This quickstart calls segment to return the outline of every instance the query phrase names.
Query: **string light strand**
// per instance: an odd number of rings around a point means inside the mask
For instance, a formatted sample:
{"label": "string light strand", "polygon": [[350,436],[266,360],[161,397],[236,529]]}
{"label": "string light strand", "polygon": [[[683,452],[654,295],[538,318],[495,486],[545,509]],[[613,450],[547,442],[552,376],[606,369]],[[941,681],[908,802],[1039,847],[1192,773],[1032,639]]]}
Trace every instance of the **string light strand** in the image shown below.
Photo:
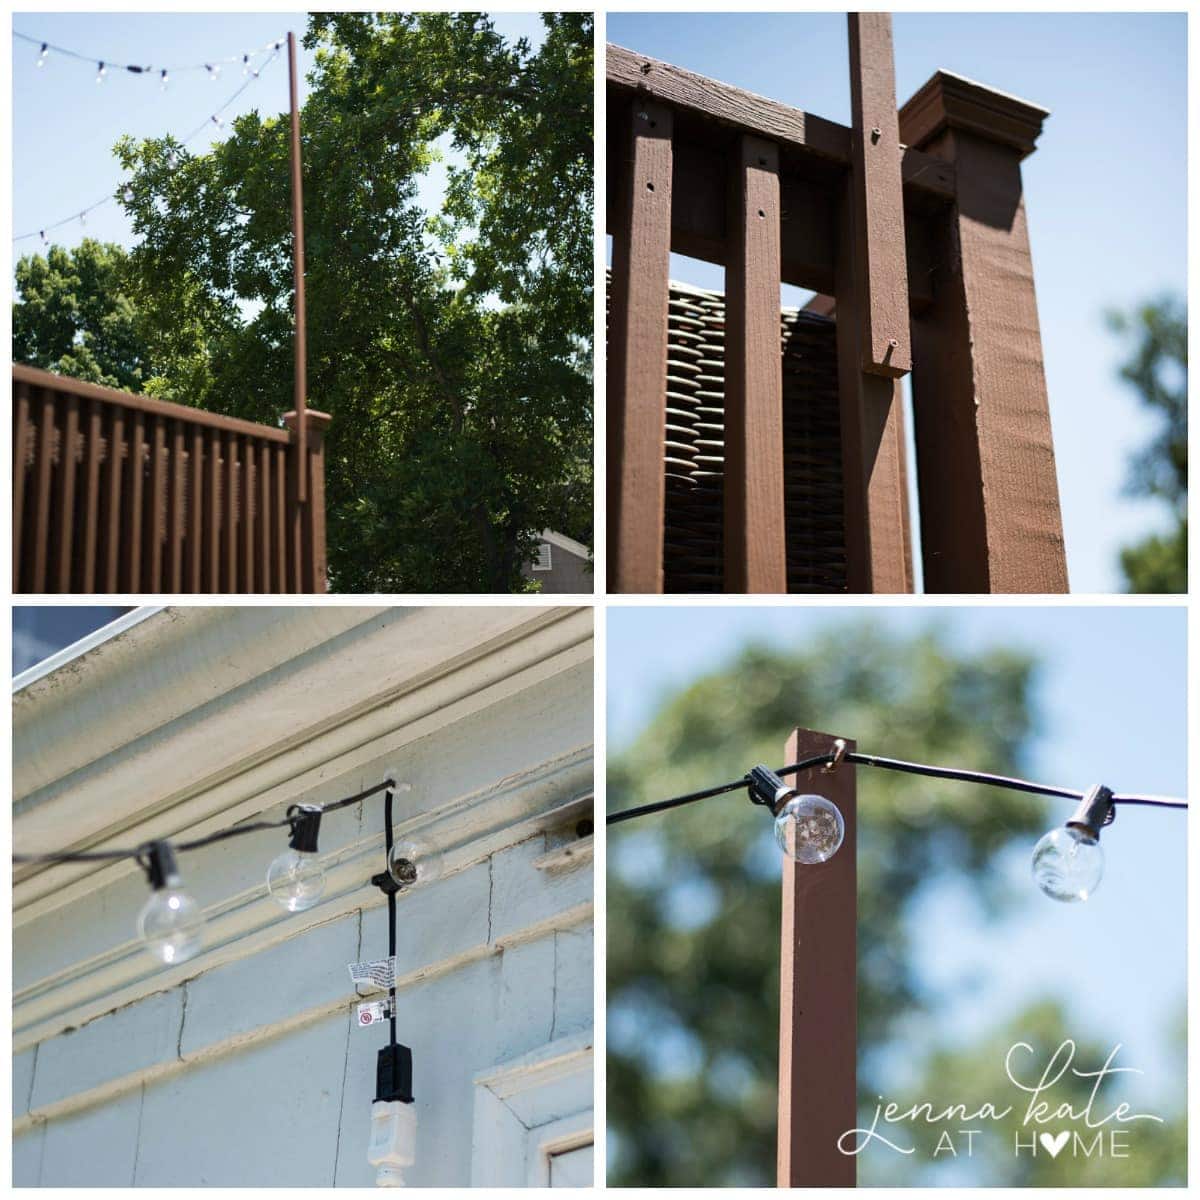
{"label": "string light strand", "polygon": [[[848,751],[839,757],[841,761],[895,771],[972,783],[1081,802],[1086,793],[1075,790],[1009,777],[962,769],[930,765]],[[610,825],[750,787],[751,783],[749,774],[740,779],[699,791],[608,814],[605,822]],[[1187,809],[1187,803],[1173,798],[1140,794],[1113,794],[1112,804]],[[783,777],[819,767],[831,767],[839,756],[835,750],[778,769],[775,774]]]}
{"label": "string light strand", "polygon": [[213,69],[229,64],[242,64],[244,68],[257,58],[270,52],[279,53],[284,43],[284,38],[273,39],[261,47],[234,55],[210,59],[203,62],[171,65],[132,63],[118,62],[64,47],[41,38],[14,31],[12,37],[26,43],[39,47],[39,65],[46,61],[50,53],[107,69],[123,71],[136,76],[161,76],[161,72],[180,73],[191,71],[206,71],[210,76],[219,73]]}
{"label": "string light strand", "polygon": [[[241,824],[185,842],[172,843],[174,850],[185,853],[229,838],[266,830],[288,827],[294,828],[305,812],[317,812],[322,815],[351,806],[398,785],[396,781],[388,779],[359,793],[322,806],[311,806],[307,809],[291,812],[281,820]],[[53,864],[77,862],[133,860],[141,862],[150,843],[145,843],[134,848],[91,851],[67,851],[42,854],[12,854],[13,863]]]}
{"label": "string light strand", "polygon": [[[260,68],[252,72],[227,99],[191,132],[181,139],[173,139],[181,147],[187,147],[212,125],[216,125],[218,129],[224,128],[224,122],[219,118],[247,89],[260,78],[262,72],[279,57],[279,50],[274,50]],[[12,240],[14,244],[35,238],[41,238],[44,244],[48,244],[47,234],[77,221],[86,224],[86,218],[94,211],[113,201],[116,195],[109,192],[102,198],[73,214],[53,223],[47,224],[36,230],[14,236]]]}

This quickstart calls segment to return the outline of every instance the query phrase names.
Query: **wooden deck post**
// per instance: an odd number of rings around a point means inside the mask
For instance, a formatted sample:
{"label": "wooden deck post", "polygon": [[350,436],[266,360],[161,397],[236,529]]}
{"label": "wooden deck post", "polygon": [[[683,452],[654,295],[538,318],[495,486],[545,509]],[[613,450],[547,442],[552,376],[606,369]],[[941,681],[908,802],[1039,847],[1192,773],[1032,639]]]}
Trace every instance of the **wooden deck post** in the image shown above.
{"label": "wooden deck post", "polygon": [[[299,515],[293,519],[299,523],[298,540],[298,590],[305,593],[324,593],[327,589],[327,561],[325,523],[324,450],[324,435],[332,420],[330,414],[308,409],[304,414],[307,428],[308,482],[308,499],[299,505]],[[298,414],[294,410],[284,415],[284,425],[295,434],[299,425]]]}
{"label": "wooden deck post", "polygon": [[851,593],[905,593],[913,590],[902,405],[897,379],[911,368],[908,285],[900,146],[896,105],[890,16],[882,12],[848,15],[853,126],[851,162],[840,207],[835,285],[848,588]]}
{"label": "wooden deck post", "polygon": [[[827,864],[799,865],[784,857],[782,886],[781,989],[779,1064],[777,1183],[778,1187],[848,1187],[856,1184],[856,1158],[842,1154],[837,1145],[840,1135],[856,1126],[856,1043],[857,1021],[856,970],[856,768],[844,763],[830,773],[819,768],[800,774],[790,781],[801,793],[818,793],[838,805],[846,825],[843,846]],[[788,740],[785,757],[790,762],[829,751],[837,736],[797,728]],[[847,738],[847,749],[855,750],[855,743]]]}
{"label": "wooden deck post", "polygon": [[918,459],[925,588],[934,593],[1056,593],[1068,590],[1059,501],[1020,165],[1033,149],[1047,111],[953,74],[938,72],[900,110],[900,139],[955,165],[958,195],[931,230],[935,248],[932,306],[912,318],[915,439]]}
{"label": "wooden deck post", "polygon": [[780,329],[780,293],[781,271],[779,153],[776,144],[744,133],[735,140],[730,170],[726,272],[724,451],[724,591],[735,593],[785,593],[787,589],[787,550],[784,511],[782,364]]}
{"label": "wooden deck post", "polygon": [[607,571],[610,591],[626,593],[659,593],[663,587],[663,529],[665,498],[664,453],[666,413],[669,275],[671,233],[673,116],[669,107],[637,98],[629,109],[617,108],[610,116],[628,127],[619,210],[613,228],[611,315],[607,378],[608,504]]}

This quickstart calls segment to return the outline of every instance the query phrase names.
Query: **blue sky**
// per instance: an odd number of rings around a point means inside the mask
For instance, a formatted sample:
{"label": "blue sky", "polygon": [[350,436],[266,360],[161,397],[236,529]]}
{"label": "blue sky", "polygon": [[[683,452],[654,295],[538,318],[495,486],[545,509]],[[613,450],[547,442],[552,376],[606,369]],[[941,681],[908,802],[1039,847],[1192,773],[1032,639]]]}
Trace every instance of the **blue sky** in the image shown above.
{"label": "blue sky", "polygon": [[[1156,506],[1120,495],[1129,449],[1147,441],[1155,427],[1115,376],[1122,349],[1105,328],[1103,313],[1168,291],[1186,290],[1186,17],[1178,14],[899,14],[893,17],[898,97],[902,103],[940,66],[1033,101],[1052,111],[1036,151],[1023,165],[1072,591],[1109,592],[1119,589],[1118,548],[1163,523]],[[607,21],[608,40],[846,124],[850,118],[845,14],[679,14],[611,13]],[[676,277],[701,286],[722,288],[721,269],[676,260]]]}
{"label": "blue sky", "polygon": [[[39,47],[14,39],[13,236],[39,230],[114,192],[121,178],[111,148],[126,133],[139,137],[183,136],[203,123],[244,82],[240,63],[225,64],[216,83],[203,71],[172,71],[165,92],[156,76],[139,76],[112,69],[98,86],[94,62],[80,62],[51,53],[42,69],[36,66]],[[13,15],[12,30],[96,57],[143,64],[194,64],[245,53],[293,30],[300,42],[308,25],[305,13],[17,13]],[[227,122],[244,112],[281,113],[288,108],[286,49],[221,117]],[[130,229],[119,204],[110,203],[88,216],[86,230],[75,220],[49,236],[53,242],[74,246],[85,235],[130,246]],[[495,27],[506,36],[528,36],[535,46],[541,42],[542,23],[536,13],[495,14]],[[445,164],[432,168],[421,191],[422,201],[436,203],[444,184]],[[304,80],[313,57],[298,44],[301,99],[308,93]],[[213,126],[191,145],[198,152],[224,135]],[[14,246],[15,256],[42,250],[37,236]]]}
{"label": "blue sky", "polygon": [[[1044,664],[1033,701],[1043,723],[1032,747],[1030,777],[1081,790],[1100,781],[1118,790],[1186,797],[1186,613],[1181,607],[923,607],[919,608],[846,607],[610,607],[607,616],[607,725],[610,756],[630,743],[667,694],[727,661],[750,640],[794,648],[826,629],[851,626],[868,614],[891,631],[908,635],[934,627],[964,653],[998,645],[1032,651]],[[968,892],[945,888],[930,897],[912,923],[914,954],[927,978],[952,999],[937,1017],[938,1032],[967,1042],[1028,998],[1049,993],[1062,997],[1084,1031],[1123,1042],[1122,1061],[1147,1071],[1130,1094],[1183,1097],[1183,1076],[1164,1050],[1163,1027],[1177,1016],[1186,995],[1186,832],[1183,812],[1126,809],[1104,840],[1107,864],[1103,884],[1085,905],[1059,905],[1044,898],[1029,881],[1028,846],[1005,856],[1001,867],[1019,899],[1007,917],[993,925],[983,920]],[[899,744],[860,749],[903,758],[907,748]],[[1062,819],[1061,806],[1047,809],[1047,829]],[[797,722],[822,727],[818,714],[796,714]],[[1007,968],[1020,961],[1019,977]]]}

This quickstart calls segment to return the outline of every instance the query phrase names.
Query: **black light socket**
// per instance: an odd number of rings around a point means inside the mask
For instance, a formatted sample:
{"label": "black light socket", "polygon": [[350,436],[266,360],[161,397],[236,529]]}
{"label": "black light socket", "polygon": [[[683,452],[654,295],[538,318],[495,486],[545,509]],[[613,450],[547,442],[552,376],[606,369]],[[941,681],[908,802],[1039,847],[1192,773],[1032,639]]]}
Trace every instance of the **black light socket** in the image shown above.
{"label": "black light socket", "polygon": [[756,804],[766,806],[773,814],[777,812],[778,808],[795,790],[785,784],[779,776],[761,764],[751,769],[746,778],[751,801]]}
{"label": "black light socket", "polygon": [[396,1043],[381,1048],[378,1054],[377,1065],[377,1082],[375,1102],[399,1101],[412,1104],[414,1098],[412,1092],[412,1052],[409,1047]]}
{"label": "black light socket", "polygon": [[152,890],[163,890],[171,879],[177,877],[178,873],[174,852],[170,844],[165,841],[153,841],[146,846],[146,861],[142,863]]}
{"label": "black light socket", "polygon": [[316,853],[318,849],[318,836],[322,813],[322,809],[312,806],[299,805],[288,809],[288,816],[291,822],[289,841],[290,848],[302,853]]}
{"label": "black light socket", "polygon": [[1111,822],[1114,811],[1112,790],[1097,784],[1085,794],[1075,812],[1065,824],[1084,830],[1094,838],[1099,839],[1101,827]]}

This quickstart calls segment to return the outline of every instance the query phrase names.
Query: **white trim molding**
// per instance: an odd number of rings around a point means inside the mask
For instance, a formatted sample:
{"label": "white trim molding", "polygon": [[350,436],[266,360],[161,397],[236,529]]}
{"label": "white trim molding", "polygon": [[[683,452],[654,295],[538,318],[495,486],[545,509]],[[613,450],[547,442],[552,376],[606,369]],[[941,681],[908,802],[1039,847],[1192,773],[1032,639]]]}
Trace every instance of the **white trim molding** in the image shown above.
{"label": "white trim molding", "polygon": [[472,1157],[472,1186],[549,1187],[552,1157],[594,1143],[593,1072],[593,1037],[590,1031],[554,1041],[476,1076]]}

